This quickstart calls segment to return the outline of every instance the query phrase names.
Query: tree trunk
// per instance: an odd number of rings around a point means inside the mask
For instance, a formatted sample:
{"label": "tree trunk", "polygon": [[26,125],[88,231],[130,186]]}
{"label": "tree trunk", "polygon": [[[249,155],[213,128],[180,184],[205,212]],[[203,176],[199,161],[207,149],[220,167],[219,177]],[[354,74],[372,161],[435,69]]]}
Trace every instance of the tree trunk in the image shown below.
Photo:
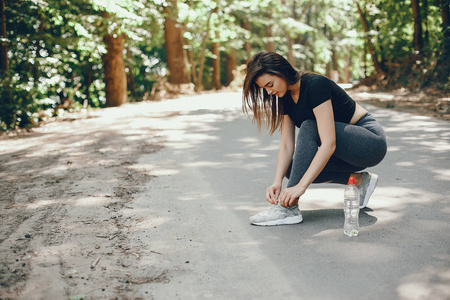
{"label": "tree trunk", "polygon": [[107,35],[103,38],[106,45],[107,53],[103,56],[104,72],[106,99],[106,104],[108,107],[115,106],[119,106],[126,102],[127,98],[127,82],[125,70],[125,64],[123,56],[123,34],[118,35],[114,33]]}
{"label": "tree trunk", "polygon": [[185,44],[187,47],[186,51],[187,53],[188,61],[189,61],[192,79],[192,82],[195,84],[193,85],[197,85],[198,77],[197,79],[196,67],[193,52],[192,54],[191,48],[189,42],[189,40],[185,39]]}
{"label": "tree trunk", "polygon": [[332,44],[331,53],[331,58],[332,70],[331,70],[331,66],[328,67],[330,70],[328,70],[329,74],[330,77],[333,81],[338,82],[340,81],[338,60],[336,52],[333,45],[334,37],[332,30],[325,25],[324,28],[324,33],[325,35],[331,43]]}
{"label": "tree trunk", "polygon": [[[266,50],[271,52],[275,52],[275,44],[273,40],[273,28],[272,24],[270,24],[266,26],[266,35],[267,41],[265,45]],[[271,21],[271,15],[267,16],[268,20],[269,24]]]}
{"label": "tree trunk", "polygon": [[332,52],[332,63],[333,67],[332,76],[331,78],[336,82],[340,82],[340,79],[339,66],[337,57],[336,52],[333,47]]}
{"label": "tree trunk", "polygon": [[429,12],[428,5],[428,0],[423,0],[423,16],[422,18],[424,22],[425,31],[424,36],[424,46],[429,44],[429,33],[428,16]]}
{"label": "tree trunk", "polygon": [[40,52],[41,48],[40,40],[43,35],[44,29],[44,25],[43,12],[39,11],[39,19],[40,25],[39,23],[38,33],[35,41],[36,53],[36,58],[34,63],[32,67],[32,72],[35,83],[37,83],[38,82],[40,78],[39,73],[39,69],[41,54]]}
{"label": "tree trunk", "polygon": [[[7,46],[4,42],[0,43],[0,71],[4,71],[9,69],[8,52]],[[6,21],[5,8],[5,4],[4,0],[0,0],[0,37],[5,38],[5,40],[7,36],[6,33]]]}
{"label": "tree trunk", "polygon": [[422,52],[423,48],[423,41],[422,22],[420,12],[419,1],[421,0],[411,0],[412,10],[413,10],[414,26],[414,42],[415,50],[419,52]]}
{"label": "tree trunk", "polygon": [[421,88],[428,86],[432,82],[440,82],[448,84],[448,79],[450,76],[450,26],[449,22],[450,8],[449,10],[450,0],[440,0],[441,11],[442,23],[443,33],[442,31],[443,36],[442,53],[439,58],[432,72],[429,72],[429,74],[423,82]]}
{"label": "tree trunk", "polygon": [[87,63],[86,67],[87,75],[85,80],[86,90],[86,98],[87,102],[85,106],[85,109],[90,101],[90,87],[93,81],[93,66],[92,62],[89,61],[89,59],[86,59]]}
{"label": "tree trunk", "polygon": [[369,25],[366,19],[364,14],[361,9],[358,3],[359,2],[356,2],[357,8],[360,18],[364,31],[366,38],[367,45],[369,49],[369,53],[371,54],[372,59],[375,69],[379,76],[385,77],[386,76],[386,72],[384,71],[382,66],[378,60],[374,47],[368,35],[369,33]]}
{"label": "tree trunk", "polygon": [[[313,72],[314,70],[314,62],[312,57],[307,56],[306,60],[302,60],[303,62],[302,68]],[[311,22],[312,17],[312,13],[310,8],[312,0],[306,5],[306,7],[304,10],[307,25],[311,26],[312,20]],[[310,34],[307,32],[300,37],[300,44],[302,44],[303,45],[305,49],[311,49],[312,47],[309,42],[309,38]]]}
{"label": "tree trunk", "polygon": [[444,50],[445,54],[450,56],[450,28],[449,17],[450,13],[449,11],[450,1],[446,0],[441,0],[441,10],[442,24],[443,32]]}
{"label": "tree trunk", "polygon": [[[251,49],[251,45],[247,38],[245,39],[244,48],[248,55],[249,54],[250,54],[252,47]],[[250,22],[246,21],[242,22],[242,27],[250,33],[251,33],[251,27]]]}
{"label": "tree trunk", "polygon": [[367,63],[367,39],[364,39],[363,58],[363,64],[364,74],[364,78],[368,77],[367,68],[368,68]]}
{"label": "tree trunk", "polygon": [[165,42],[165,46],[167,61],[169,72],[169,83],[176,84],[190,83],[185,54],[183,48],[183,41],[181,28],[177,22],[178,13],[177,4],[177,0],[170,0],[168,6],[164,7],[165,19],[164,24]]}
{"label": "tree trunk", "polygon": [[[287,32],[286,31],[287,47],[288,49],[287,58],[288,61],[295,69],[296,65],[295,59],[293,51],[294,39],[290,37],[289,33]],[[292,17],[295,18],[295,0],[294,2],[290,7]],[[286,0],[282,0],[282,4],[285,5],[289,5]]]}
{"label": "tree trunk", "polygon": [[[351,79],[351,73],[350,69],[351,65],[351,56],[349,55],[347,55],[345,59],[344,76],[344,81],[345,83],[349,83]],[[350,53],[350,49],[349,48],[347,53]]]}
{"label": "tree trunk", "polygon": [[213,56],[212,62],[213,72],[212,77],[213,83],[213,87],[218,90],[221,88],[220,71],[220,51],[219,47],[220,45],[218,41],[220,36],[219,32],[217,30],[215,33],[215,38],[216,40],[212,43],[211,48],[213,49],[211,49]]}
{"label": "tree trunk", "polygon": [[135,79],[134,78],[133,70],[131,62],[132,61],[130,49],[129,44],[129,40],[128,36],[125,36],[126,41],[127,45],[126,48],[127,60],[127,64],[128,72],[126,73],[127,75],[127,88],[130,92],[131,96],[136,99]]}
{"label": "tree trunk", "polygon": [[287,59],[290,64],[291,64],[295,69],[296,65],[295,59],[293,51],[294,39],[290,37],[289,33],[286,34],[287,42],[287,46],[288,50]]}
{"label": "tree trunk", "polygon": [[230,52],[225,54],[226,64],[226,84],[227,86],[233,81],[235,77],[235,73],[237,68],[237,64],[236,49],[232,48],[231,48]]}
{"label": "tree trunk", "polygon": [[194,88],[198,91],[202,91],[203,89],[203,75],[205,62],[206,48],[207,41],[209,36],[210,26],[210,20],[212,15],[212,11],[208,14],[207,20],[206,29],[204,33],[203,34],[202,46],[199,64],[198,81]]}
{"label": "tree trunk", "polygon": [[291,64],[295,69],[296,65],[295,59],[293,51],[294,39],[287,35],[287,40],[288,52],[287,59],[290,64]]}

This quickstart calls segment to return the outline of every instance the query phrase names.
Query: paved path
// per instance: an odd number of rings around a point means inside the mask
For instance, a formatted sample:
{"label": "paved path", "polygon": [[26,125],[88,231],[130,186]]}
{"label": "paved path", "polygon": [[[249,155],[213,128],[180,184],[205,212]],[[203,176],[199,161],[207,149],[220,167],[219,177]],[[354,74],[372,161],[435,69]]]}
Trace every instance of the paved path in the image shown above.
{"label": "paved path", "polygon": [[[10,250],[18,243],[30,269],[20,299],[47,299],[86,294],[87,299],[224,299],[443,299],[450,299],[450,123],[367,106],[387,130],[389,147],[387,157],[379,166],[370,169],[381,178],[368,206],[360,215],[361,235],[353,239],[343,235],[343,185],[313,185],[302,198],[300,206],[304,219],[301,225],[262,227],[249,225],[248,217],[270,206],[264,199],[266,187],[272,182],[280,135],[259,135],[254,125],[241,114],[240,93],[209,94],[167,101],[132,104],[95,113],[95,118],[64,124],[64,134],[56,123],[45,125],[28,138],[1,141],[3,166],[16,169],[3,172],[5,178],[28,176],[34,180],[33,191],[17,184],[18,193],[7,194],[23,204],[9,206],[3,217],[19,220],[15,229],[5,223],[8,234],[0,246],[2,255],[17,255]],[[29,172],[31,161],[48,157],[50,161],[34,163],[33,172]],[[12,212],[27,214],[23,219],[11,216]],[[31,232],[31,242],[22,238],[26,232]],[[14,256],[7,256],[11,264],[19,264]],[[57,187],[64,182],[64,191]]]}
{"label": "paved path", "polygon": [[160,124],[168,141],[165,148],[154,155],[142,157],[141,164],[151,164],[157,177],[150,182],[148,191],[140,195],[135,206],[150,210],[157,226],[148,233],[155,251],[163,253],[171,275],[170,282],[158,284],[151,287],[155,299],[402,299],[450,299],[450,208],[449,204],[450,158],[450,123],[393,111],[367,107],[387,129],[389,148],[386,159],[378,166],[370,170],[380,175],[379,184],[367,208],[360,214],[361,232],[358,238],[349,238],[343,235],[342,185],[316,185],[308,191],[301,201],[304,223],[292,226],[262,227],[248,225],[248,217],[270,206],[264,201],[265,189],[272,181],[279,139],[278,135],[271,138],[263,134],[259,135],[251,122],[243,117],[240,108],[240,94],[205,95],[184,100],[155,104],[155,114],[173,115]]}

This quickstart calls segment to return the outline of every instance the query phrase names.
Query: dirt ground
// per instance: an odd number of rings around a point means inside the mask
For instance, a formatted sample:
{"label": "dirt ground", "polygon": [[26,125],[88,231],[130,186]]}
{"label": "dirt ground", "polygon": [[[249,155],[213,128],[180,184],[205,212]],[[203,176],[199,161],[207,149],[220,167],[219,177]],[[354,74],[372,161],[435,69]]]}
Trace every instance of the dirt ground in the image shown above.
{"label": "dirt ground", "polygon": [[129,272],[130,266],[138,264],[143,251],[151,252],[143,242],[128,239],[129,231],[142,220],[123,215],[123,211],[135,196],[152,178],[147,170],[137,170],[133,168],[138,157],[158,151],[163,145],[152,125],[139,119],[139,112],[134,112],[127,118],[122,115],[123,110],[119,108],[67,116],[61,120],[49,123],[37,128],[0,136],[0,177],[1,181],[0,208],[0,299],[66,299],[65,295],[70,295],[72,299],[84,299],[87,294],[92,299],[135,299],[129,291],[130,285],[166,280],[164,270],[141,274]]}
{"label": "dirt ground", "polygon": [[363,87],[346,91],[357,101],[374,105],[378,107],[408,112],[417,115],[421,115],[443,120],[450,120],[450,91],[444,93],[431,89],[414,93],[405,89],[396,90],[388,92],[373,92],[364,87]]}
{"label": "dirt ground", "polygon": [[[132,238],[130,233],[142,220],[129,213],[123,214],[125,209],[131,210],[129,204],[154,176],[149,169],[136,167],[137,160],[140,156],[155,153],[164,147],[164,138],[158,135],[157,124],[159,118],[166,118],[171,116],[154,114],[148,117],[126,107],[73,114],[30,130],[24,130],[0,135],[0,180],[1,184],[0,205],[0,299],[64,299],[69,295],[71,299],[144,299],[133,294],[133,286],[153,282],[170,281],[169,269],[154,269],[143,273],[139,271],[144,255],[148,261],[159,259],[161,253],[152,252],[151,245]],[[349,92],[355,100],[391,109],[396,109],[450,121],[448,107],[450,98],[421,93],[414,94],[403,91],[388,93],[373,93],[359,89]],[[150,290],[146,299],[152,298]]]}

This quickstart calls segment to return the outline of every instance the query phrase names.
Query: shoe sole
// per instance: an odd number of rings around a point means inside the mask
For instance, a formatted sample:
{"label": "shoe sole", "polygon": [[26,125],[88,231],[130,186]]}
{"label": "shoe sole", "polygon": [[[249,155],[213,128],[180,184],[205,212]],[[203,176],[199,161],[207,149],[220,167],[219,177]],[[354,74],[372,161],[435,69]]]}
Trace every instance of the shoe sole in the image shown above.
{"label": "shoe sole", "polygon": [[374,174],[370,174],[371,178],[369,183],[364,200],[363,205],[360,206],[360,209],[365,208],[367,205],[369,201],[370,197],[374,191],[374,190],[376,187],[378,180],[378,175]]}
{"label": "shoe sole", "polygon": [[269,226],[284,225],[288,225],[297,224],[302,222],[302,217],[301,215],[299,216],[289,217],[282,219],[270,221],[262,222],[252,222],[253,225],[264,226]]}

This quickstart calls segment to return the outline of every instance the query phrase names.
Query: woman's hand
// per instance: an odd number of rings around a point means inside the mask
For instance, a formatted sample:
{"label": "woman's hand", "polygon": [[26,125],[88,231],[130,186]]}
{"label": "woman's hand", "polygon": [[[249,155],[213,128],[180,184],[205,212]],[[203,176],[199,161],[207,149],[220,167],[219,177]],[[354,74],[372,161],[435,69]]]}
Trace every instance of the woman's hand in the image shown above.
{"label": "woman's hand", "polygon": [[294,205],[298,204],[298,198],[304,194],[306,190],[304,187],[296,185],[296,186],[284,189],[284,190],[280,197],[280,205],[286,207],[291,207]]}
{"label": "woman's hand", "polygon": [[282,186],[281,184],[274,184],[272,185],[266,189],[266,201],[275,205],[278,203],[278,198],[280,194]]}

